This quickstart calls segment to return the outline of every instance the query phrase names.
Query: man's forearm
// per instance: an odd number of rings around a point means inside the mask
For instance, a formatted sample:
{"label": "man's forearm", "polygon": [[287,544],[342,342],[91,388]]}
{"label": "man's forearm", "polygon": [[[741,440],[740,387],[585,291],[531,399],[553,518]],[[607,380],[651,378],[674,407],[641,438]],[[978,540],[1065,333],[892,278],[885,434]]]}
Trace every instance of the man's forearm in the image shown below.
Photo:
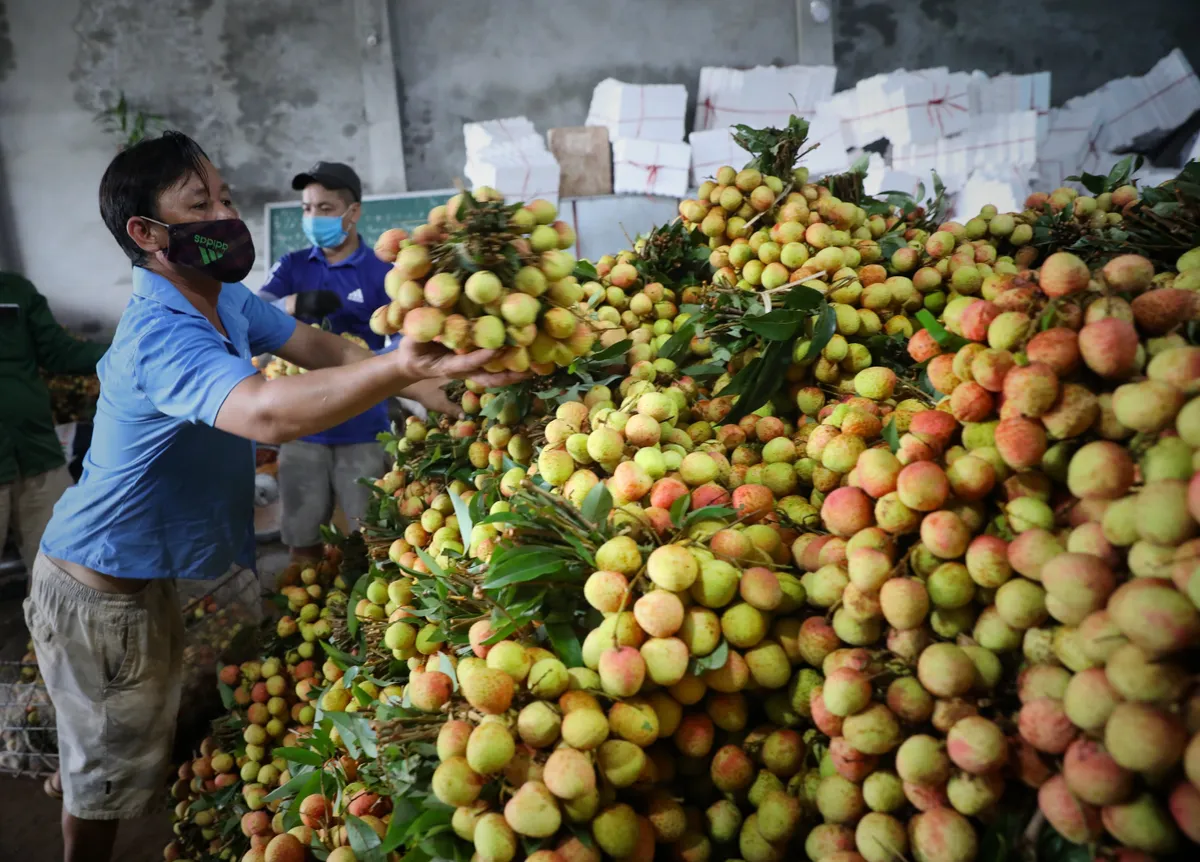
{"label": "man's forearm", "polygon": [[397,376],[396,363],[389,357],[370,357],[341,367],[320,369],[301,376],[285,376],[268,382],[257,375],[236,386],[217,417],[217,427],[232,433],[269,443],[285,442],[315,433],[349,420],[410,386],[417,381]]}
{"label": "man's forearm", "polygon": [[284,359],[310,371],[348,365],[364,361],[375,356],[371,351],[356,344],[351,340],[308,326],[304,332],[298,327],[299,338],[294,346],[291,342],[277,353]]}

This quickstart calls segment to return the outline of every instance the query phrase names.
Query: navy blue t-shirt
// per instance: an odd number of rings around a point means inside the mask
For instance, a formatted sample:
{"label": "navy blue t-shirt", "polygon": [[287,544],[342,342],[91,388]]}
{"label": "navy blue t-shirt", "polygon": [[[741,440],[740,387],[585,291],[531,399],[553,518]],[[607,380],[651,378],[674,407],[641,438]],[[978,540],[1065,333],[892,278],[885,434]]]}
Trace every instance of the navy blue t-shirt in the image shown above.
{"label": "navy blue t-shirt", "polygon": [[[384,289],[384,278],[392,266],[378,259],[370,248],[360,240],[358,248],[347,258],[334,264],[329,264],[322,250],[314,247],[288,253],[275,264],[261,290],[267,299],[280,299],[303,291],[326,290],[335,292],[342,300],[342,307],[327,318],[332,331],[339,334],[348,333],[362,337],[373,351],[380,352],[384,347],[384,337],[373,333],[369,327],[370,314],[390,301]],[[378,433],[388,430],[387,404],[383,402],[353,419],[318,434],[303,438],[307,442],[334,445],[374,442]]]}

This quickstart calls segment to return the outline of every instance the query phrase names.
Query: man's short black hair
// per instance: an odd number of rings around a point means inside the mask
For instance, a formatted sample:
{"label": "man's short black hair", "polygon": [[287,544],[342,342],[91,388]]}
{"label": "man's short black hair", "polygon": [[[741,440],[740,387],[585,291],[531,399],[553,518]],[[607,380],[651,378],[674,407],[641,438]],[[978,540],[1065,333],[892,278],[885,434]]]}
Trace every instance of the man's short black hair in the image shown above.
{"label": "man's short black hair", "polygon": [[197,143],[183,133],[168,130],[159,137],[145,139],[122,151],[111,161],[102,178],[99,190],[99,202],[102,219],[121,248],[136,266],[145,262],[145,254],[127,233],[126,225],[129,219],[138,215],[158,219],[158,198],[162,193],[183,181],[190,174],[203,175],[203,161],[208,157]]}

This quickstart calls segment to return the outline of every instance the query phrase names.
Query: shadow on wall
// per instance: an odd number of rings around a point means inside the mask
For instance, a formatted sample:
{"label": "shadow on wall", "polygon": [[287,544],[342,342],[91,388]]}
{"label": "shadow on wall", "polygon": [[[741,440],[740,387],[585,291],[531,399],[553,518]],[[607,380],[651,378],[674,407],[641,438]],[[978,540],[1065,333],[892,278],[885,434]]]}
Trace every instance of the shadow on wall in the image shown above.
{"label": "shadow on wall", "polygon": [[75,86],[74,101],[81,108],[93,114],[116,102],[121,90],[128,90],[133,103],[165,117],[165,128],[176,128],[194,137],[222,170],[247,221],[259,229],[263,204],[291,197],[290,180],[296,171],[319,157],[362,163],[367,153],[363,126],[365,107],[353,19],[343,4],[312,4],[283,0],[215,4],[210,0],[184,0],[170,4],[147,4],[139,0],[82,0],[74,25],[79,44],[70,78]]}
{"label": "shadow on wall", "polygon": [[[7,193],[0,190],[0,269],[11,271],[21,271],[22,263],[19,250],[15,242],[12,207]],[[0,82],[4,81],[15,68],[15,59],[9,29],[7,9],[4,3],[0,1]],[[0,177],[6,176],[2,151],[0,153]]]}
{"label": "shadow on wall", "polygon": [[1143,74],[1174,48],[1181,47],[1194,67],[1200,67],[1200,46],[1192,36],[1200,26],[1200,3],[1173,0],[1143,0],[1137,6],[1137,27],[1131,27],[1129,0],[1060,0],[1054,3],[965,4],[955,0],[911,0],[903,4],[871,0],[837,0],[834,50],[838,68],[838,90],[851,86],[860,79],[897,70],[944,66],[955,72],[979,69],[987,74],[1052,72],[1052,105],[1091,91],[1117,77]]}

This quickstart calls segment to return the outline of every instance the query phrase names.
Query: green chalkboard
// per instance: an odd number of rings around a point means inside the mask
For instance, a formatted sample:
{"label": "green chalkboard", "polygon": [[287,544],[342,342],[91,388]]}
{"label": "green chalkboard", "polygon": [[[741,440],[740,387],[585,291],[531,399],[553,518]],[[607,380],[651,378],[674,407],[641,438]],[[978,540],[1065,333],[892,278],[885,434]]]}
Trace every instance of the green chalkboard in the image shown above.
{"label": "green chalkboard", "polygon": [[[395,227],[411,230],[425,222],[430,209],[447,202],[457,191],[453,189],[388,195],[365,195],[362,204],[363,212],[358,224],[360,234],[367,245],[372,245],[384,230]],[[302,214],[300,201],[267,204],[265,208],[265,221],[271,266],[287,253],[310,246],[303,233],[301,223]]]}

